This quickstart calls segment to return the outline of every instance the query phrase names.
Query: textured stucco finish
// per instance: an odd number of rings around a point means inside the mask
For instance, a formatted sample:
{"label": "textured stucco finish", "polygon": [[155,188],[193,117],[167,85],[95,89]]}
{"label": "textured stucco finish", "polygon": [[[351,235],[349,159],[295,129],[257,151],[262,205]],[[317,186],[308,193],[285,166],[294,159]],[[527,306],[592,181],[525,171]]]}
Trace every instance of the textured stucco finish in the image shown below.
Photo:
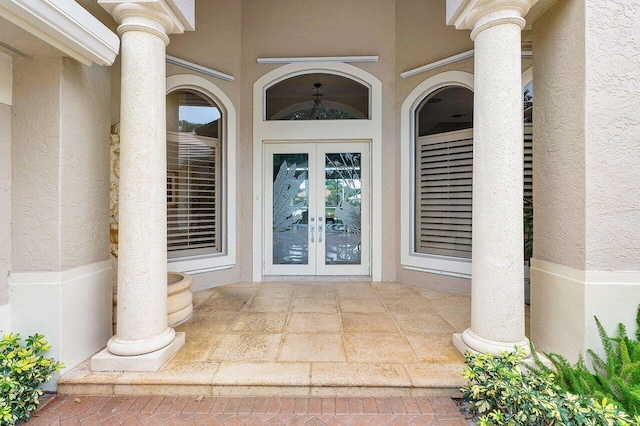
{"label": "textured stucco finish", "polygon": [[584,29],[584,4],[582,0],[568,0],[557,4],[533,25],[535,82],[534,127],[535,142],[533,146],[535,160],[533,165],[534,181],[534,226],[535,232],[534,257],[580,269],[585,269],[586,212],[585,187],[585,133],[584,124],[585,116],[584,85],[585,50]]}
{"label": "textured stucco finish", "polygon": [[59,271],[61,263],[60,237],[60,152],[61,114],[60,83],[63,59],[14,59],[14,78],[12,130],[12,257],[12,271]]}
{"label": "textured stucco finish", "polygon": [[640,188],[637,183],[640,179],[638,141],[640,122],[637,112],[640,107],[640,82],[637,77],[640,58],[629,53],[640,49],[640,4],[626,1],[575,1],[559,2],[534,25],[534,62],[536,79],[534,132],[536,139],[534,146],[535,257],[580,269],[593,270],[640,270]]}
{"label": "textured stucco finish", "polygon": [[108,192],[109,184],[108,153],[109,113],[109,73],[107,68],[82,66],[71,59],[56,58],[26,60],[20,59],[14,60],[14,107],[12,125],[13,138],[12,161],[12,215],[13,219],[12,238],[12,271],[59,271],[108,259],[108,232],[103,225],[108,219]]}
{"label": "textured stucco finish", "polygon": [[0,306],[9,302],[8,292],[9,276],[11,262],[11,107],[0,102]]}
{"label": "textured stucco finish", "polygon": [[639,147],[640,133],[640,54],[640,2],[623,0],[586,0],[586,26],[585,43],[586,47],[585,94],[585,155],[587,211],[586,216],[586,270],[640,270],[640,151]]}
{"label": "textured stucco finish", "polygon": [[533,257],[581,269],[585,268],[585,192],[584,71],[584,4],[582,0],[560,2],[533,24],[535,84],[535,94],[533,131],[536,138],[533,148],[534,163],[533,167],[534,181],[533,187],[535,240]]}
{"label": "textured stucco finish", "polygon": [[567,0],[559,2],[533,25],[535,78],[534,131],[534,226],[535,232],[533,269],[531,276],[532,287],[531,336],[541,350],[560,353],[572,360],[587,350],[601,348],[592,316],[597,316],[611,335],[619,321],[633,327],[640,291],[640,256],[640,205],[638,133],[640,129],[640,82],[637,71],[640,66],[640,56],[632,54],[640,49],[640,4],[628,1]]}
{"label": "textured stucco finish", "polygon": [[62,166],[60,171],[61,181],[60,191],[62,270],[109,259],[109,229],[103,225],[109,220],[109,148],[108,144],[110,96],[110,73],[108,68],[95,65],[88,67],[66,58],[63,62],[63,71],[61,85],[61,156]]}

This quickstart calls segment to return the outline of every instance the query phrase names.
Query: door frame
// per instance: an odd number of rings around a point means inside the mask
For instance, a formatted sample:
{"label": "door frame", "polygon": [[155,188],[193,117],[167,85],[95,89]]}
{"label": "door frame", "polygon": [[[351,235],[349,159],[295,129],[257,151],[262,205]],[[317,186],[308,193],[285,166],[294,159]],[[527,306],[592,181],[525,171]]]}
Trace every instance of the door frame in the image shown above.
{"label": "door frame", "polygon": [[[318,141],[370,141],[371,148],[371,281],[381,281],[382,271],[382,112],[382,83],[373,75],[355,66],[341,62],[297,62],[282,66],[267,73],[256,81],[253,86],[253,248],[252,278],[254,282],[263,282],[264,250],[263,232],[265,224],[263,219],[264,203],[262,194],[264,186],[264,143],[271,141],[313,142]],[[269,121],[264,120],[265,92],[270,86],[288,78],[308,73],[324,73],[341,75],[359,82],[370,88],[370,119],[365,120]]]}
{"label": "door frame", "polygon": [[[265,175],[263,179],[264,186],[262,194],[264,199],[262,216],[266,225],[263,228],[263,276],[282,276],[286,275],[303,276],[371,276],[371,174],[370,141],[334,141],[320,140],[318,141],[276,141],[264,143],[263,168]],[[326,230],[323,235],[319,228],[316,232],[316,243],[308,242],[308,263],[304,265],[300,264],[276,265],[272,264],[273,249],[272,214],[273,172],[272,155],[282,153],[308,153],[308,209],[316,216],[327,216],[324,198],[325,180],[325,155],[334,152],[338,153],[357,152],[361,153],[361,161],[360,178],[362,183],[361,220],[362,225],[361,240],[361,263],[356,265],[346,264],[324,264],[326,252],[326,244],[323,248],[321,234],[328,238]],[[327,226],[326,222],[308,223],[319,227]],[[264,272],[269,268],[283,270],[270,274]],[[309,273],[313,269],[315,274]]]}

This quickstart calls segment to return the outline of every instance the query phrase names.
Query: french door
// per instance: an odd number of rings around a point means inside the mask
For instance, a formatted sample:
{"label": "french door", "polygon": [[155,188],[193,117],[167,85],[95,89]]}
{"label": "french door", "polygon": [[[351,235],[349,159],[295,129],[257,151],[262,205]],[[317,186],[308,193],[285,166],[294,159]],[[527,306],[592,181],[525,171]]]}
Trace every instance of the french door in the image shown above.
{"label": "french door", "polygon": [[264,210],[264,275],[370,275],[370,169],[369,142],[329,142],[291,143],[265,143]]}

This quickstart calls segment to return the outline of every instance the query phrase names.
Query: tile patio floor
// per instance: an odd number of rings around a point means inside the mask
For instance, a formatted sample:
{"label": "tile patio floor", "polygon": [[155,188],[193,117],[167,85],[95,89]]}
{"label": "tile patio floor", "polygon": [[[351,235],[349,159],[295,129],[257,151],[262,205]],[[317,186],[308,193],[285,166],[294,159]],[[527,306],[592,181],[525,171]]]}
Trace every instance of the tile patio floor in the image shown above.
{"label": "tile patio floor", "polygon": [[59,381],[59,393],[93,395],[289,396],[380,396],[384,397],[457,396],[464,381],[460,375],[464,359],[452,344],[452,333],[462,331],[470,325],[470,298],[399,283],[336,282],[262,283],[234,284],[194,293],[195,313],[191,319],[175,329],[186,333],[186,345],[159,373],[91,373],[87,361],[65,374]]}

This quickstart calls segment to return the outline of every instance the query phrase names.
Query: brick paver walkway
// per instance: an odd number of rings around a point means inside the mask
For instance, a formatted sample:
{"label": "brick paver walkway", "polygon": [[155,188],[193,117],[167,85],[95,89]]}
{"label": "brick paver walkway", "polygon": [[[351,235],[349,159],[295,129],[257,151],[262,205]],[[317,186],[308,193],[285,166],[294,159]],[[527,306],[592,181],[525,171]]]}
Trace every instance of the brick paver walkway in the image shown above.
{"label": "brick paver walkway", "polygon": [[306,425],[310,426],[333,425],[432,425],[468,426],[469,424],[460,413],[454,401],[447,397],[417,398],[297,398],[258,397],[254,398],[143,396],[58,396],[49,402],[34,415],[27,426],[48,425],[235,425]]}

